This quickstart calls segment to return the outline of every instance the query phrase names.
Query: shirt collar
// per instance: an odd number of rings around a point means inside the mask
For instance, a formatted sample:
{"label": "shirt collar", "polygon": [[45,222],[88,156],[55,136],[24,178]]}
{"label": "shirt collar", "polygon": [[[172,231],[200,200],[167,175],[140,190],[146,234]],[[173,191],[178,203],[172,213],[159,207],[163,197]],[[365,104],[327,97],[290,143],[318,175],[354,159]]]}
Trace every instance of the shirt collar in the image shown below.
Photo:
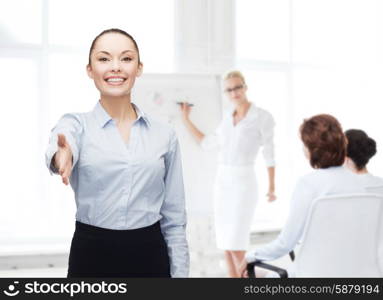
{"label": "shirt collar", "polygon": [[[100,102],[99,100],[93,110],[93,112],[95,115],[98,123],[100,127],[103,127],[112,120],[113,120],[111,117],[105,110],[102,106]],[[133,106],[137,114],[137,118],[136,122],[138,122],[142,120],[147,126],[151,125],[148,117],[147,116],[136,104],[132,103]]]}
{"label": "shirt collar", "polygon": [[139,120],[143,120],[147,126],[150,126],[151,124],[149,119],[147,115],[134,103],[132,103],[133,106],[137,114],[137,121],[136,119],[137,123]]}
{"label": "shirt collar", "polygon": [[[247,113],[246,114],[246,118],[256,116],[257,112],[256,104],[253,102],[251,102],[251,104]],[[233,105],[230,110],[230,116],[233,117],[236,109],[234,105]]]}

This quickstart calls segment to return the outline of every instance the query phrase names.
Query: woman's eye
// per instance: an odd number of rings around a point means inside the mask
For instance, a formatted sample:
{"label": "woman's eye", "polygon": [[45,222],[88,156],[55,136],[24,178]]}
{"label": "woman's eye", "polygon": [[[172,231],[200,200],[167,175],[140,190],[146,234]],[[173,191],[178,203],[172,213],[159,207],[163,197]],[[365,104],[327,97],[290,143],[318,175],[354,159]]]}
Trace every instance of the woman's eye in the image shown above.
{"label": "woman's eye", "polygon": [[102,57],[97,60],[103,62],[107,61],[107,58],[106,57]]}
{"label": "woman's eye", "polygon": [[130,61],[133,59],[129,57],[125,57],[121,60],[126,61]]}

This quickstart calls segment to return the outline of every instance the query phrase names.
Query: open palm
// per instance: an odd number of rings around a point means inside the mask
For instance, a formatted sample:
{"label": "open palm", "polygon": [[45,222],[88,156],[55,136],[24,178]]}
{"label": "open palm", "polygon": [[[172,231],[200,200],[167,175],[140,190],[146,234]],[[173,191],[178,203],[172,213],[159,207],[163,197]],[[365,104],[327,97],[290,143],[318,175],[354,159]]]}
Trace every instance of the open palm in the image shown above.
{"label": "open palm", "polygon": [[58,150],[55,155],[54,158],[54,162],[55,166],[58,170],[58,172],[62,178],[63,184],[68,185],[72,169],[72,152],[69,143],[68,143],[64,134],[58,134],[58,140],[57,142],[58,146]]}

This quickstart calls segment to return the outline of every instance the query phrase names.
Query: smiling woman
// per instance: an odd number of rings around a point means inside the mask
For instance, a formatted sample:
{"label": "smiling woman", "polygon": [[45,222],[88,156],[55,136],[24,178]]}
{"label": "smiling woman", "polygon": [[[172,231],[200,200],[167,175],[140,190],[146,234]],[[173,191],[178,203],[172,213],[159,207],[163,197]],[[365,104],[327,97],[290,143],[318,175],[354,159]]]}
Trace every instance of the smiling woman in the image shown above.
{"label": "smiling woman", "polygon": [[88,75],[94,82],[100,94],[100,99],[92,112],[68,114],[64,115],[52,131],[45,161],[50,171],[60,175],[64,184],[70,183],[75,193],[77,210],[76,215],[76,227],[70,251],[68,277],[188,277],[189,258],[185,232],[186,220],[181,162],[178,142],[174,131],[167,125],[156,122],[139,109],[137,105],[131,102],[131,92],[137,77],[141,75],[143,66],[140,60],[138,47],[132,36],[119,29],[110,29],[104,31],[96,37],[91,46],[87,68]]}
{"label": "smiling woman", "polygon": [[[89,61],[87,67],[88,76],[93,79],[95,84],[101,95],[101,100],[106,106],[109,101],[105,101],[107,97],[119,97],[124,102],[124,97],[128,95],[130,103],[130,94],[136,78],[141,75],[143,66],[140,60],[139,52],[137,44],[131,35],[119,29],[110,29],[104,31],[97,36],[92,43],[89,55]],[[126,136],[127,133],[123,126],[121,129]]]}

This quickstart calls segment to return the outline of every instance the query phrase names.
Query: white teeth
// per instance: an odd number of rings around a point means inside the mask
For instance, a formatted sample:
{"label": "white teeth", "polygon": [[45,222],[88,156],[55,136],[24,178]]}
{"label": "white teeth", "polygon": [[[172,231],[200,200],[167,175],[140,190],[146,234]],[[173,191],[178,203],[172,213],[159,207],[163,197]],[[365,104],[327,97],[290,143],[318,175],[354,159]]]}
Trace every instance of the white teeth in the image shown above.
{"label": "white teeth", "polygon": [[107,82],[121,82],[125,80],[122,78],[109,78],[108,77]]}

